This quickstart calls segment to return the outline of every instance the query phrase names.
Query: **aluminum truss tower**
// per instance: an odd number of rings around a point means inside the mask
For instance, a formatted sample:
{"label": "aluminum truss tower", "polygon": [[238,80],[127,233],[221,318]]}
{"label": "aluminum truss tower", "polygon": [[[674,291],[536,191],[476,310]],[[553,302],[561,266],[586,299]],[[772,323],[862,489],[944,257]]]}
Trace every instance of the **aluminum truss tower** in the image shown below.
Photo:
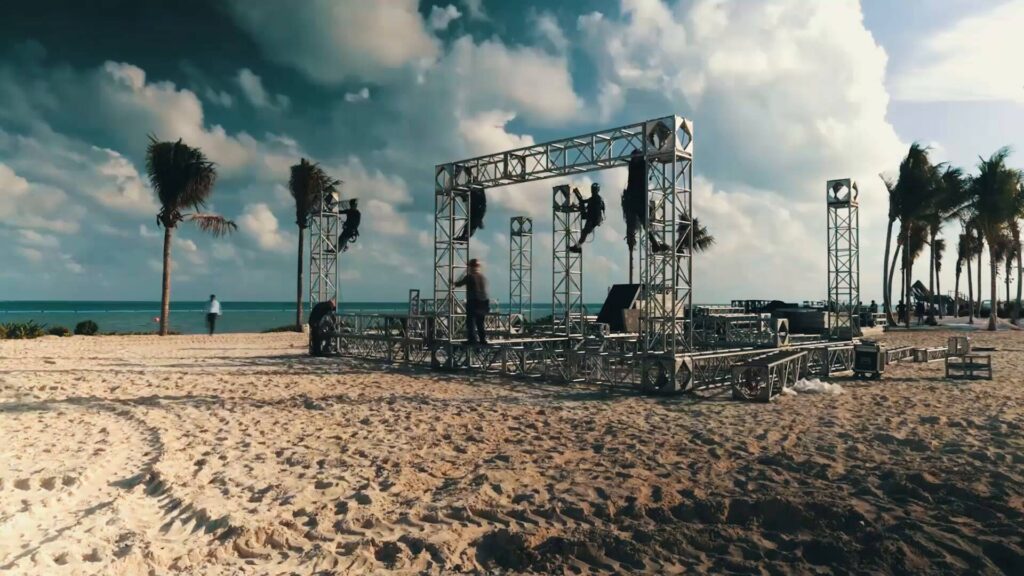
{"label": "aluminum truss tower", "polygon": [[511,218],[510,225],[510,262],[509,275],[510,281],[509,314],[520,314],[524,319],[532,320],[532,259],[533,251],[532,218],[523,216],[516,216]]}
{"label": "aluminum truss tower", "polygon": [[[693,137],[692,122],[676,116],[669,116],[562,139],[435,166],[435,260],[434,297],[436,313],[435,337],[451,342],[458,333],[456,323],[464,322],[464,311],[454,282],[464,273],[469,254],[469,245],[454,240],[466,223],[468,214],[468,191],[473,185],[488,188],[627,166],[633,150],[641,151],[648,164],[648,193],[658,219],[651,218],[650,230],[659,241],[669,246],[677,246],[677,222],[687,223],[692,213],[690,186],[692,171]],[[647,236],[642,234],[640,257],[641,282],[648,283],[641,315],[642,351],[673,354],[691,349],[693,342],[684,322],[692,303],[692,239],[681,244],[679,254],[649,255]]]}
{"label": "aluminum truss tower", "polygon": [[857,198],[858,193],[857,184],[848,178],[828,181],[826,186],[827,206],[828,280],[828,303],[829,307],[828,338],[836,340],[848,340],[858,334],[858,309],[860,305],[859,274],[859,210]]}
{"label": "aluminum truss tower", "polygon": [[[662,353],[669,356],[693,350],[692,327],[687,323],[692,316],[692,271],[693,235],[691,231],[692,197],[692,125],[686,120],[676,117],[672,129],[661,123],[646,125],[645,152],[647,166],[648,234],[640,233],[640,279],[643,289],[641,315],[642,350],[648,353]],[[664,250],[655,249],[660,245]]]}
{"label": "aluminum truss tower", "polygon": [[568,185],[560,185],[553,188],[552,283],[552,321],[554,332],[568,336],[583,335],[585,319],[584,315],[582,289],[583,284],[582,253],[569,250],[579,239],[582,223],[581,206],[575,202]]}
{"label": "aluminum truss tower", "polygon": [[[455,283],[468,271],[469,251],[468,233],[470,204],[469,183],[471,177],[469,169],[451,164],[437,167],[435,176],[434,279],[435,340],[451,342],[458,339],[464,328],[465,320],[464,289],[456,288]],[[467,233],[465,240],[458,240],[464,229]]]}
{"label": "aluminum truss tower", "polygon": [[319,210],[312,215],[310,228],[309,287],[309,310],[316,304],[333,298],[340,303],[340,279],[338,242],[341,226],[340,195],[336,193],[332,195],[321,195]]}

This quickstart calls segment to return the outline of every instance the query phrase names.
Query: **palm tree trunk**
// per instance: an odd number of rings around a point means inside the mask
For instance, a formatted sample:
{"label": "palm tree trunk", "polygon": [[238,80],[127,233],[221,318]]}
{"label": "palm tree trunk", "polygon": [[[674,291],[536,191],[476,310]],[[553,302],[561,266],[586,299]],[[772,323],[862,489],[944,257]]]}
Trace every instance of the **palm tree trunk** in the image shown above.
{"label": "palm tree trunk", "polygon": [[979,238],[978,253],[977,286],[978,287],[977,310],[977,315],[979,319],[981,318],[982,296],[982,266],[984,254],[984,242],[979,231],[978,240]]}
{"label": "palm tree trunk", "polygon": [[1013,320],[1014,324],[1018,323],[1020,317],[1022,294],[1022,287],[1021,283],[1022,279],[1022,270],[1021,266],[1022,262],[1022,248],[1018,243],[1017,254],[1017,288],[1016,303],[1013,314]]}
{"label": "palm tree trunk", "polygon": [[935,276],[936,288],[936,298],[937,302],[936,307],[938,311],[940,319],[944,317],[944,303],[941,297],[941,287],[940,274],[937,266],[936,268]]}
{"label": "palm tree trunk", "polygon": [[629,249],[629,283],[633,285],[634,273],[634,250],[631,246]]}
{"label": "palm tree trunk", "polygon": [[989,331],[996,331],[997,302],[997,269],[998,263],[996,258],[995,249],[990,241],[990,284],[992,299],[988,327]]}
{"label": "palm tree trunk", "polygon": [[895,219],[890,217],[888,222],[885,252],[883,263],[883,305],[886,316],[887,325],[891,326],[895,324],[892,313],[891,298],[891,280],[892,272],[886,272],[889,267],[892,235],[892,230]]}
{"label": "palm tree trunk", "polygon": [[929,323],[934,322],[934,318],[933,309],[936,303],[935,284],[935,250],[934,252],[935,235],[931,234],[931,242],[929,250],[929,288],[930,296],[927,316]]}
{"label": "palm tree trunk", "polygon": [[974,308],[973,285],[973,276],[971,266],[972,257],[968,257],[966,260],[966,267],[968,286],[968,311],[969,315],[968,324],[974,324]]}
{"label": "palm tree trunk", "polygon": [[303,302],[303,266],[304,244],[304,229],[300,226],[299,228],[297,262],[297,276],[296,309],[296,322],[295,326],[297,331],[301,329],[302,325],[303,311],[302,300]]}
{"label": "palm tree trunk", "polygon": [[1006,296],[1005,301],[1008,306],[1011,301],[1010,296],[1011,269],[1012,261],[1012,255],[1008,253],[1006,258],[1005,269],[1005,282]]}
{"label": "palm tree trunk", "polygon": [[905,327],[910,328],[910,319],[914,308],[911,302],[911,298],[912,292],[911,288],[912,284],[912,260],[910,257],[910,227],[908,224],[904,245],[904,250],[903,254],[904,258],[904,300],[907,306],[906,322]]}
{"label": "palm tree trunk", "polygon": [[889,306],[886,311],[887,317],[888,326],[898,326],[898,319],[894,321],[893,310],[891,305],[892,293],[896,264],[900,256],[901,247],[898,243],[893,255],[888,274],[886,285],[886,292],[885,297],[889,303]]}
{"label": "palm tree trunk", "polygon": [[958,319],[959,311],[959,287],[961,275],[961,271],[957,270],[955,274],[955,284],[953,300],[954,307],[953,317]]}
{"label": "palm tree trunk", "polygon": [[171,268],[172,264],[171,257],[172,233],[172,227],[165,226],[165,230],[163,250],[162,298],[161,303],[160,327],[159,334],[163,336],[167,335],[169,326],[169,312],[170,282]]}

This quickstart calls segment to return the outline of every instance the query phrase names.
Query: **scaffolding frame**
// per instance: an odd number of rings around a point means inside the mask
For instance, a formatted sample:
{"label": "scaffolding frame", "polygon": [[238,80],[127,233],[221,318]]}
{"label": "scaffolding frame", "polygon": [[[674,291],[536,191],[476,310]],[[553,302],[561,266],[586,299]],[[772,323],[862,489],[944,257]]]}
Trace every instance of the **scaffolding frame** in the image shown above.
{"label": "scaffolding frame", "polygon": [[532,218],[525,216],[513,216],[510,221],[510,252],[509,277],[510,281],[509,308],[510,315],[519,314],[528,321],[532,320],[532,287],[533,223]]}
{"label": "scaffolding frame", "polygon": [[582,227],[581,207],[575,200],[568,184],[564,184],[553,187],[552,220],[552,326],[555,333],[568,337],[583,335],[585,328],[585,311],[583,305],[583,260],[581,252],[573,252],[569,249],[578,241]]}
{"label": "scaffolding frame", "polygon": [[320,194],[319,206],[310,219],[309,286],[309,310],[318,303],[334,298],[340,304],[340,273],[338,240],[341,228],[340,193],[334,195]]}
{"label": "scaffolding frame", "polygon": [[454,342],[466,314],[455,282],[464,272],[469,259],[469,242],[456,242],[454,238],[468,222],[469,207],[468,190],[475,186],[491,188],[626,166],[634,149],[642,151],[648,166],[647,194],[654,207],[648,232],[655,238],[671,247],[667,254],[650,254],[647,235],[642,235],[640,255],[641,283],[647,286],[641,311],[641,347],[643,352],[672,355],[692,348],[692,339],[685,321],[692,304],[692,239],[677,244],[677,224],[687,224],[693,213],[691,193],[693,146],[693,122],[678,116],[666,116],[573,137],[560,139],[464,160],[439,164],[435,167],[434,296],[436,314],[435,339]]}
{"label": "scaffolding frame", "polygon": [[828,314],[827,337],[832,340],[847,340],[857,335],[860,297],[859,220],[858,189],[856,184],[851,178],[828,180],[826,185],[828,265]]}

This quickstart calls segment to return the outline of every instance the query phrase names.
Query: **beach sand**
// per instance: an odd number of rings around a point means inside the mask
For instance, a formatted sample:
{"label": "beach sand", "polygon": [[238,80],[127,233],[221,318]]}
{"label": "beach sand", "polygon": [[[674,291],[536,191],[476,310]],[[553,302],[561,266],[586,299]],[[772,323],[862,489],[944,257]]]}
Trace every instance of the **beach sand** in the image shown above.
{"label": "beach sand", "polygon": [[[301,334],[154,337],[80,337],[0,342],[0,574],[146,574],[569,573],[912,573],[1023,574],[1024,558],[1024,333],[971,334],[975,344],[996,345],[994,381],[946,381],[941,362],[892,366],[882,381],[860,382],[841,377],[842,395],[787,395],[769,404],[735,403],[727,395],[663,398],[467,375],[452,375],[345,360],[307,358]],[[884,336],[888,342],[942,345],[949,332],[928,331]]]}

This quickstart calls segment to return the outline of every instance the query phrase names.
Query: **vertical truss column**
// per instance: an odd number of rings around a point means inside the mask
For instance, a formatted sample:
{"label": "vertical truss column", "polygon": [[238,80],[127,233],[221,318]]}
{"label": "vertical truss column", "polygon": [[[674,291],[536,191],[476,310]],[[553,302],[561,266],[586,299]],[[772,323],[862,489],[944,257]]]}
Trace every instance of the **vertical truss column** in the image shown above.
{"label": "vertical truss column", "polygon": [[552,319],[554,332],[568,336],[583,334],[584,314],[582,296],[582,253],[574,253],[568,249],[576,243],[581,231],[581,218],[580,207],[574,201],[569,185],[560,185],[553,188],[553,234],[552,239],[553,257],[552,304]]}
{"label": "vertical truss column", "polygon": [[643,352],[671,355],[692,350],[692,326],[688,323],[692,315],[692,269],[693,236],[691,232],[692,204],[692,123],[679,117],[671,117],[645,123],[644,153],[647,166],[647,183],[648,217],[647,234],[641,233],[640,252],[640,281],[643,288],[643,301],[641,309],[641,344]]}
{"label": "vertical truss column", "polygon": [[455,282],[464,275],[468,267],[469,253],[469,240],[461,241],[455,240],[469,224],[469,201],[468,187],[470,172],[457,163],[437,165],[435,172],[434,278],[434,312],[436,317],[434,336],[436,340],[450,342],[458,338],[465,323],[464,290],[455,286]]}
{"label": "vertical truss column", "polygon": [[312,215],[310,227],[309,286],[309,304],[310,310],[316,304],[333,298],[340,303],[338,240],[341,226],[340,211],[340,199],[337,193],[333,195],[321,195],[319,210]]}
{"label": "vertical truss column", "polygon": [[511,218],[510,225],[510,268],[509,272],[510,284],[509,309],[510,314],[520,314],[525,320],[531,320],[532,302],[532,218],[523,216],[516,216]]}
{"label": "vertical truss column", "polygon": [[859,276],[859,220],[858,191],[856,183],[849,178],[828,181],[826,186],[827,204],[828,282],[828,338],[838,340],[848,340],[858,334],[858,315],[860,303]]}

